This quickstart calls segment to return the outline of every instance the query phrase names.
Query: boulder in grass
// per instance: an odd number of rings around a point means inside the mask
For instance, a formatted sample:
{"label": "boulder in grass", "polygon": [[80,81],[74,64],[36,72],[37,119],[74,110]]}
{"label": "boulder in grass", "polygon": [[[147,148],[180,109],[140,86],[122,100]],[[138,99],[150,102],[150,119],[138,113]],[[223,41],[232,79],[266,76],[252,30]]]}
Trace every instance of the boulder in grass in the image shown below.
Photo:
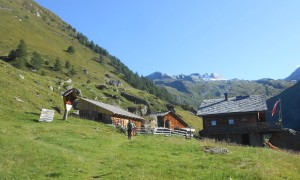
{"label": "boulder in grass", "polygon": [[211,147],[205,147],[205,153],[216,154],[225,154],[229,153],[229,150],[227,148],[223,148]]}

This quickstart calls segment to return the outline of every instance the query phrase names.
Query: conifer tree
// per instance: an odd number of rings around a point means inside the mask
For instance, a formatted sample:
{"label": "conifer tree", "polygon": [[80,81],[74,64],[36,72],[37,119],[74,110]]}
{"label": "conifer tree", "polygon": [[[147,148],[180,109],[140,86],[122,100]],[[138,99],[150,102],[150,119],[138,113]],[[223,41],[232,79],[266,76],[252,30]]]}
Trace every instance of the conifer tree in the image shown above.
{"label": "conifer tree", "polygon": [[27,46],[24,40],[22,39],[21,39],[19,44],[16,50],[15,51],[13,50],[10,52],[9,57],[11,60],[13,65],[18,68],[22,69],[25,68],[25,67],[27,63],[27,57],[28,55],[27,50]]}
{"label": "conifer tree", "polygon": [[60,57],[57,57],[53,68],[55,72],[56,71],[61,71],[62,67],[61,62],[59,58]]}
{"label": "conifer tree", "polygon": [[32,55],[30,63],[34,68],[38,70],[42,68],[44,62],[43,61],[43,60],[38,52],[34,51]]}
{"label": "conifer tree", "polygon": [[27,46],[24,40],[22,39],[21,39],[19,44],[15,52],[15,57],[18,58],[27,58],[28,55],[27,50]]}
{"label": "conifer tree", "polygon": [[77,74],[76,70],[75,69],[73,65],[69,72],[69,75],[73,76]]}
{"label": "conifer tree", "polygon": [[68,59],[65,64],[65,68],[70,69],[71,67],[71,65]]}

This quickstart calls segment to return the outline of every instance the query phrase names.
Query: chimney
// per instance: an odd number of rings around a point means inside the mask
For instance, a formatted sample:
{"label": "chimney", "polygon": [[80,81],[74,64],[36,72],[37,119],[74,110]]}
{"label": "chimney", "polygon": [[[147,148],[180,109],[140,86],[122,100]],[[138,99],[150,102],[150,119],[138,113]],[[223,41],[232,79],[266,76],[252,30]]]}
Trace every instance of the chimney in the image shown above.
{"label": "chimney", "polygon": [[224,93],[225,99],[225,101],[228,101],[228,93]]}

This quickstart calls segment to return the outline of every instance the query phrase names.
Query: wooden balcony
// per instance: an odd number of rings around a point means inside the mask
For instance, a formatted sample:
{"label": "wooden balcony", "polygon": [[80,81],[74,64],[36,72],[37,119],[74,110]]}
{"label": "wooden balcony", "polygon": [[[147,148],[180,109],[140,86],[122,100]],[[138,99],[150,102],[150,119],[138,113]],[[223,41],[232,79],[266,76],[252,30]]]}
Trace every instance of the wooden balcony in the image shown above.
{"label": "wooden balcony", "polygon": [[208,128],[204,129],[204,132],[210,134],[224,134],[239,133],[258,132],[267,132],[282,131],[282,126],[275,123],[263,122],[258,122],[256,123],[248,123],[229,125],[223,125],[209,126]]}

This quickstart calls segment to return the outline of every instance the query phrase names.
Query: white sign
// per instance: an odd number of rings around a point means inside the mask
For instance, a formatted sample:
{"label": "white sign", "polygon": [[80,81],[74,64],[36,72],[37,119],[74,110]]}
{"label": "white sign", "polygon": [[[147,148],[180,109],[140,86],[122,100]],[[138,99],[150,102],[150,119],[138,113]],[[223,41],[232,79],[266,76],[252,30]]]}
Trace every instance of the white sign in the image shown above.
{"label": "white sign", "polygon": [[70,110],[72,107],[72,105],[68,104],[66,104],[66,110],[69,111],[70,111]]}
{"label": "white sign", "polygon": [[54,117],[54,110],[44,109],[42,109],[39,121],[42,122],[52,122]]}

